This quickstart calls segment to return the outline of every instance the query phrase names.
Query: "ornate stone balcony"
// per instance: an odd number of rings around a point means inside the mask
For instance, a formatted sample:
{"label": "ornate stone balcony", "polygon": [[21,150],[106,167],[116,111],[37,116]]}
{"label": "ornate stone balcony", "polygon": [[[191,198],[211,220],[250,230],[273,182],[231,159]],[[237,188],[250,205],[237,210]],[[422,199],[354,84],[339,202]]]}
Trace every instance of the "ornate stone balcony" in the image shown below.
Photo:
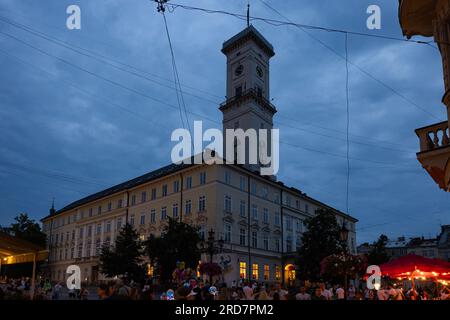
{"label": "ornate stone balcony", "polygon": [[440,187],[446,191],[450,191],[450,150],[449,127],[448,121],[444,121],[436,124],[417,129],[416,128],[416,133],[420,141],[420,152],[417,153],[417,158],[430,175]]}

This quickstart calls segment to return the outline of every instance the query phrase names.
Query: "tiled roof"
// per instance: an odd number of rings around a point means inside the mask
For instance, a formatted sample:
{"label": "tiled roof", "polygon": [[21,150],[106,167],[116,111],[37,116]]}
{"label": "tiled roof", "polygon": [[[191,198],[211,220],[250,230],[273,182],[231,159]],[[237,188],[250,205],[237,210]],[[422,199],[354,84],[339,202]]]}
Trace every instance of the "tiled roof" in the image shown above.
{"label": "tiled roof", "polygon": [[[177,165],[175,164],[171,164],[166,166],[145,174],[136,178],[132,179],[109,188],[93,194],[81,199],[71,203],[59,210],[55,213],[56,215],[63,212],[73,209],[85,204],[114,194],[122,191],[127,190],[140,185],[181,170],[194,165],[184,164]],[[44,220],[50,216],[48,216],[42,219]]]}
{"label": "tiled roof", "polygon": [[[55,212],[55,215],[71,210],[88,203],[114,194],[120,192],[125,191],[151,181],[174,173],[195,165],[197,164],[181,164],[179,165],[173,164],[168,165],[138,177],[119,184],[109,188],[93,194],[71,203],[70,204]],[[289,187],[280,181],[275,181],[268,177],[264,176],[259,176],[271,183],[275,183],[285,190],[290,191],[317,204],[318,205],[332,210],[338,213],[348,219],[357,222],[357,219],[341,211],[327,205],[315,199],[308,196],[300,190],[294,187]],[[249,172],[258,176],[258,172],[249,170],[242,165],[236,165],[232,164],[231,166],[234,166]],[[49,215],[40,220],[42,221],[54,215]],[[191,163],[194,163],[194,157],[191,157]]]}

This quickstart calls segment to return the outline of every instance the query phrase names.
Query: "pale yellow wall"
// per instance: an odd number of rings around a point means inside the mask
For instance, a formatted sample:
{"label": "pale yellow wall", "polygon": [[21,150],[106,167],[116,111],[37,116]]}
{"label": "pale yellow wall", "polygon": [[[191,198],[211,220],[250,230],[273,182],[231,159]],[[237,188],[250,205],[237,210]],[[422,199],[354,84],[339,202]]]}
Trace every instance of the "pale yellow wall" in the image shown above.
{"label": "pale yellow wall", "polygon": [[[181,192],[173,193],[173,182],[179,179],[181,188],[181,178],[179,172],[129,190],[130,202],[128,222],[134,214],[134,226],[138,232],[146,237],[151,233],[159,236],[166,221],[161,221],[161,208],[165,206],[167,210],[167,216],[172,216],[173,204],[177,202],[179,217],[182,209],[184,221],[193,225],[204,227],[206,238],[211,228],[216,232],[216,239],[225,238],[225,224],[232,225],[231,243],[225,244],[225,248],[229,250],[233,261],[233,270],[226,275],[228,281],[239,276],[239,261],[246,261],[248,269],[247,273],[251,272],[248,255],[248,241],[252,241],[248,236],[248,215],[250,215],[250,230],[258,233],[258,248],[251,248],[251,264],[257,263],[260,269],[259,274],[263,278],[263,265],[270,264],[270,282],[275,280],[275,265],[281,265],[281,252],[275,252],[275,238],[280,239],[280,247],[284,243],[283,251],[286,252],[286,237],[291,234],[293,242],[292,246],[295,251],[296,240],[304,230],[304,226],[300,223],[300,229],[296,228],[295,220],[302,221],[313,214],[319,206],[294,192],[283,190],[284,240],[281,239],[281,226],[275,226],[274,212],[281,213],[280,204],[275,202],[281,191],[281,187],[252,175],[250,182],[250,212],[248,206],[248,198],[247,191],[248,173],[236,167],[220,165],[202,165],[183,170],[183,203],[181,203]],[[49,220],[59,220],[52,228],[53,246],[50,255],[50,263],[55,277],[59,270],[61,277],[68,265],[75,263],[79,265],[90,281],[92,266],[98,265],[98,259],[95,255],[95,246],[99,239],[101,245],[108,238],[113,242],[118,233],[117,220],[122,217],[122,227],[125,223],[127,196],[126,191],[122,193],[98,200],[44,221],[45,230],[50,236]],[[206,211],[198,213],[198,201],[200,196],[206,196]],[[225,195],[230,196],[232,204],[231,213],[224,211]],[[240,246],[240,228],[245,228],[246,246]],[[246,218],[240,217],[240,200],[246,203]],[[189,198],[192,203],[192,214],[185,214],[185,204]],[[258,221],[252,218],[252,204],[258,205]],[[352,230],[348,238],[355,237],[354,225],[347,220],[347,227]],[[263,222],[263,208],[267,208],[269,216],[268,224]],[[200,172],[206,172],[206,184],[200,186]],[[84,259],[78,259],[78,248],[81,241],[84,245],[82,252]],[[188,176],[192,177],[192,188],[186,191],[186,181]],[[292,217],[292,230],[287,230],[286,221],[288,216]],[[152,224],[150,214],[152,209],[156,209],[156,221]],[[166,197],[162,197],[162,185],[167,185],[168,193]],[[151,191],[154,187],[157,191],[157,198],[151,201]],[[268,239],[268,250],[264,250],[264,234]],[[240,185],[240,177],[245,177],[244,191]],[[141,203],[141,193],[146,191],[146,201]],[[118,199],[123,199],[123,208],[117,208]],[[141,213],[145,215],[145,225],[140,224]],[[106,226],[109,220],[111,224],[111,231],[106,233]],[[230,183],[226,183],[225,172],[230,174]],[[130,205],[133,195],[137,196],[135,205]],[[102,233],[96,234],[97,224],[101,226]],[[87,244],[91,239],[91,251],[88,255]],[[88,226],[92,227],[92,236],[88,237]],[[83,238],[79,237],[80,228],[84,228]],[[97,214],[98,206],[102,206],[102,214]],[[59,234],[59,242],[55,243],[55,234]],[[113,210],[108,211],[108,205],[111,201]],[[93,216],[89,217],[89,208],[93,209]],[[74,248],[74,259],[71,258],[71,249]],[[256,194],[253,193],[253,184],[256,184]],[[77,214],[77,221],[73,221],[73,215]],[[342,224],[342,217],[338,216],[338,222]],[[75,230],[75,237],[72,241],[72,231]],[[306,203],[310,209],[307,213],[305,209]],[[219,263],[220,254],[214,259]],[[80,219],[82,211],[85,218]],[[288,208],[288,196],[291,204]],[[64,239],[61,243],[61,233]],[[202,259],[208,259],[203,254]],[[69,240],[65,241],[68,233]],[[71,221],[67,223],[70,215]],[[67,259],[65,254],[67,249]]]}

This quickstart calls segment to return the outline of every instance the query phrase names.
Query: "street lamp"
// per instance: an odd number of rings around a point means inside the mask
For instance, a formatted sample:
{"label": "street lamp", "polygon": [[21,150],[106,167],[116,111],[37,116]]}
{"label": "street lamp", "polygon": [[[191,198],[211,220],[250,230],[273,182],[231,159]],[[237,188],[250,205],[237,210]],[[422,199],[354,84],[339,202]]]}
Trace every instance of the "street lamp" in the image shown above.
{"label": "street lamp", "polygon": [[348,240],[348,237],[349,231],[346,226],[346,224],[344,221],[343,224],[340,230],[340,239],[343,244],[346,244]]}
{"label": "street lamp", "polygon": [[[209,262],[213,264],[213,255],[223,251],[224,241],[221,237],[220,239],[216,241],[215,238],[215,233],[211,227],[211,229],[208,233],[208,237],[207,240],[200,243],[200,249],[202,253],[207,253],[209,256]],[[211,273],[209,279],[210,284],[212,284],[212,278]]]}
{"label": "street lamp", "polygon": [[[346,261],[347,249],[347,245],[349,230],[347,229],[345,221],[344,221],[340,230],[340,238],[342,249],[343,249],[344,263],[344,265]],[[346,299],[348,294],[347,292],[348,288],[348,284],[347,271],[345,267],[344,270],[344,296]]]}

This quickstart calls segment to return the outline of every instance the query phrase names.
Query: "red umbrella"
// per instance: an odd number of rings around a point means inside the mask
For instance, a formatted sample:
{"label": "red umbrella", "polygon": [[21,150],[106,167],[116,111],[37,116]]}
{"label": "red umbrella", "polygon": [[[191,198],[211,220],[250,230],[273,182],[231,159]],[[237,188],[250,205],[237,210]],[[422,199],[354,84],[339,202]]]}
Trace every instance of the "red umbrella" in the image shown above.
{"label": "red umbrella", "polygon": [[450,272],[450,263],[439,259],[432,259],[420,256],[414,254],[410,254],[391,261],[387,263],[380,265],[380,268],[383,275],[393,278],[397,277],[400,278],[409,278],[413,277],[418,278],[435,278],[441,276],[447,276]]}

